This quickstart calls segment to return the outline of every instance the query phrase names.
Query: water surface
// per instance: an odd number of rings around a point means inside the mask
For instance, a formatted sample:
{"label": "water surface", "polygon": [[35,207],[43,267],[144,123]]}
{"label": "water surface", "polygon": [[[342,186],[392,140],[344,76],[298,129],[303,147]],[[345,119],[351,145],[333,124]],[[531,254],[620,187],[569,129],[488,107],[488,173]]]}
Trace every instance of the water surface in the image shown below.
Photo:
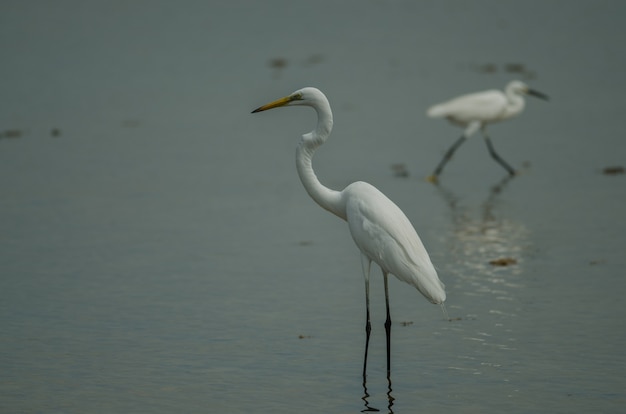
{"label": "water surface", "polygon": [[[0,42],[3,52],[0,122],[0,138],[0,372],[0,410],[4,412],[359,412],[363,407],[364,292],[358,254],[345,225],[310,201],[296,176],[293,157],[297,139],[314,125],[314,112],[299,108],[249,115],[253,108],[308,84],[326,91],[335,113],[335,132],[313,161],[321,181],[336,189],[360,179],[376,185],[399,205],[414,223],[447,287],[450,323],[412,288],[391,279],[393,412],[620,412],[625,402],[623,300],[625,175],[602,175],[603,167],[625,164],[626,147],[620,121],[625,6],[618,2],[379,2],[231,2],[227,6],[198,2],[63,3],[10,2],[0,6]],[[523,116],[490,129],[497,150],[523,173],[509,181],[478,137],[463,144],[436,187],[423,180],[461,131],[424,115],[428,105],[462,93],[501,86],[517,77],[551,96],[549,103],[531,99]],[[370,406],[387,411],[389,386],[385,371],[384,296],[378,269],[374,269],[372,288],[373,325],[367,379]],[[402,164],[409,177],[396,177],[393,164]],[[512,258],[515,264],[494,267],[490,261]]]}

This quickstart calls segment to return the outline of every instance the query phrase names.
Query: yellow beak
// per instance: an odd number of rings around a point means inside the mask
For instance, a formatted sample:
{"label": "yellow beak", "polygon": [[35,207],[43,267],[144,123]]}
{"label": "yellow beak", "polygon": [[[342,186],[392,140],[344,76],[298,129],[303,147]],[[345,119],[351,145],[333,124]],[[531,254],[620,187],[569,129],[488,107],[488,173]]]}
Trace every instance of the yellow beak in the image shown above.
{"label": "yellow beak", "polygon": [[294,96],[287,96],[264,105],[252,111],[252,113],[255,113],[267,110],[274,108],[283,106],[294,100]]}

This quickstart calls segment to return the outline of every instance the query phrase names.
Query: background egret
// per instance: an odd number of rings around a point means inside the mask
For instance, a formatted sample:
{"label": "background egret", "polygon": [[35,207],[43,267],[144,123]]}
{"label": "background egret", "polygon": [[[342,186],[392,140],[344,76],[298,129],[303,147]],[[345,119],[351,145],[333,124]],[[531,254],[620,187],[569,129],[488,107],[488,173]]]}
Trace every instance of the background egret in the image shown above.
{"label": "background egret", "polygon": [[547,95],[530,88],[520,80],[510,81],[503,92],[499,90],[491,90],[464,95],[433,106],[428,109],[427,115],[432,118],[446,118],[452,123],[466,128],[462,135],[447,151],[432,175],[428,177],[429,181],[436,182],[437,178],[458,147],[480,128],[491,156],[495,160],[506,169],[511,176],[515,175],[515,170],[497,154],[486,131],[486,125],[507,119],[519,115],[525,107],[524,95],[531,95],[548,101]]}
{"label": "background egret", "polygon": [[314,130],[302,136],[296,152],[296,164],[298,173],[302,183],[308,193],[319,205],[347,222],[353,239],[361,252],[366,294],[366,331],[368,340],[371,327],[369,305],[369,278],[371,262],[375,262],[381,267],[384,279],[386,305],[387,357],[387,368],[389,373],[389,336],[391,321],[389,309],[388,274],[393,274],[399,279],[415,287],[432,303],[442,305],[446,298],[444,284],[440,281],[427,252],[409,220],[397,206],[375,187],[365,182],[354,182],[341,191],[332,190],[319,182],[312,167],[312,158],[315,152],[329,137],[333,124],[332,111],[326,96],[316,88],[307,87],[296,91],[289,95],[255,109],[253,113],[259,112],[278,107],[300,105],[313,107],[318,115],[317,125]]}

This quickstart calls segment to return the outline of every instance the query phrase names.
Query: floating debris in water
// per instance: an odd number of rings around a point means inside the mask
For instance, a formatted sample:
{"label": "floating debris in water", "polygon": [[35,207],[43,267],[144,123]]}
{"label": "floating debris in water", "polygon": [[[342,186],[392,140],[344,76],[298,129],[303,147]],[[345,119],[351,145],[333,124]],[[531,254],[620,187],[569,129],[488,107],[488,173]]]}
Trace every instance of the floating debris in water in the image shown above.
{"label": "floating debris in water", "polygon": [[0,133],[0,138],[18,138],[22,136],[22,131],[18,129],[8,129]]}
{"label": "floating debris in water", "polygon": [[400,177],[404,178],[409,177],[409,172],[404,163],[394,163],[396,164],[392,164],[391,168],[395,177]]}
{"label": "floating debris in water", "polygon": [[268,61],[268,65],[272,70],[273,68],[273,77],[275,78],[279,78],[282,72],[288,65],[288,60],[284,58],[278,57],[277,58],[273,58]]}
{"label": "floating debris in water", "polygon": [[513,258],[509,257],[505,258],[501,258],[493,260],[492,259],[489,263],[494,266],[499,266],[503,267],[511,265],[517,264],[517,260]]}
{"label": "floating debris in water", "polygon": [[615,175],[624,174],[625,170],[623,166],[608,166],[610,167],[605,167],[602,172],[605,175]]}
{"label": "floating debris in water", "polygon": [[505,71],[509,73],[524,73],[526,70],[525,65],[520,63],[506,63],[504,67]]}
{"label": "floating debris in water", "polygon": [[413,321],[404,321],[399,323],[401,324],[399,325],[404,326],[408,326],[413,324]]}
{"label": "floating debris in water", "polygon": [[[536,78],[536,73],[528,68],[522,63],[511,62],[513,63],[506,63],[502,65],[502,71],[506,73],[513,74],[517,74],[527,80]],[[472,65],[474,70],[480,73],[487,74],[496,74],[499,70],[497,64],[493,63],[482,64]]]}
{"label": "floating debris in water", "polygon": [[299,337],[297,338],[302,339],[309,339],[313,337],[309,335],[303,335],[301,334],[297,336]]}
{"label": "floating debris in water", "polygon": [[324,60],[324,56],[321,54],[314,54],[310,56],[304,61],[304,66],[311,66],[322,63]]}
{"label": "floating debris in water", "polygon": [[287,67],[288,63],[287,59],[283,58],[274,58],[269,61],[269,65],[271,68],[278,69],[282,69],[286,67]]}
{"label": "floating debris in water", "polygon": [[51,136],[54,137],[59,137],[61,134],[61,130],[58,128],[53,128],[50,132]]}

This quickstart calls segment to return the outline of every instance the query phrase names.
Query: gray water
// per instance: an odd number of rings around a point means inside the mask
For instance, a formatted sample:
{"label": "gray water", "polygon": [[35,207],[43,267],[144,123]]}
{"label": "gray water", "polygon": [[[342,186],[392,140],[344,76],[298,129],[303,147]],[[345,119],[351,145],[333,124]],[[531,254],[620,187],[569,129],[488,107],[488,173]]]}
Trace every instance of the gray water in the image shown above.
{"label": "gray water", "polygon": [[[392,278],[390,284],[392,327],[391,391],[386,377],[383,288],[379,270],[375,268],[372,289],[373,326],[367,378],[368,404],[387,413],[391,394],[393,412],[523,413],[622,412],[626,397],[623,315],[626,175],[603,175],[602,168],[626,164],[623,123],[625,3],[617,1],[397,1],[147,2],[3,2],[0,6],[0,132],[0,412],[13,413],[359,412],[363,407],[364,291],[358,253],[345,224],[311,202],[296,176],[293,155],[298,137],[312,128],[316,117],[310,109],[295,108],[250,115],[251,109],[309,84],[325,91],[335,112],[335,132],[313,161],[321,181],[336,189],[358,179],[373,183],[399,205],[415,225],[447,287],[450,323],[412,288]],[[518,118],[489,129],[499,153],[523,173],[511,180],[490,158],[479,136],[462,145],[436,187],[424,180],[461,130],[425,116],[427,106],[462,93],[500,87],[518,77],[551,97],[550,103],[528,98],[526,111]],[[508,257],[517,262],[500,268],[489,262]],[[409,174],[399,178],[397,163]]]}

